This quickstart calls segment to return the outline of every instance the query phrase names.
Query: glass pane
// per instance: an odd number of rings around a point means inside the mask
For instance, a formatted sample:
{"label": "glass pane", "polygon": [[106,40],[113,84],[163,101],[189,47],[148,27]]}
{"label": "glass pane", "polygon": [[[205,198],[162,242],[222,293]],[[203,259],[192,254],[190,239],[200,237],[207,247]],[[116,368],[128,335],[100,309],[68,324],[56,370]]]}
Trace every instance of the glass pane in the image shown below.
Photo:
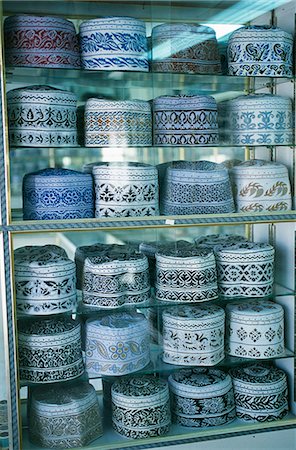
{"label": "glass pane", "polygon": [[[0,448],[9,449],[9,435],[8,422],[9,422],[7,401],[8,397],[10,391],[9,386],[7,379],[7,372],[9,369],[9,365],[7,361],[8,355],[8,351],[6,343],[6,338],[4,334],[7,332],[6,306],[4,301],[5,296],[2,297],[0,312],[0,374],[1,378],[0,389]],[[4,282],[2,276],[0,276],[0,290],[2,295],[5,294]],[[0,235],[1,240],[2,242],[2,235]],[[2,245],[0,251],[0,253],[2,249]]]}

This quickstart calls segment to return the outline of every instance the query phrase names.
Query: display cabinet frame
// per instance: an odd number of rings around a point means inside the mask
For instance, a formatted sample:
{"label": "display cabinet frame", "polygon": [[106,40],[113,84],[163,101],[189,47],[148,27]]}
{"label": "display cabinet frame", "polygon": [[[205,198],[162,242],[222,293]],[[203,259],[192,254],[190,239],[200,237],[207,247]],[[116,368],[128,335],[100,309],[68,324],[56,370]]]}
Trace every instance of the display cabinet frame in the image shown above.
{"label": "display cabinet frame", "polygon": [[[150,229],[162,229],[175,230],[181,228],[224,226],[245,225],[250,235],[266,239],[270,242],[277,241],[273,225],[280,224],[295,227],[296,211],[246,214],[241,213],[182,216],[166,216],[131,218],[99,219],[37,222],[37,221],[20,221],[18,211],[13,212],[11,205],[11,185],[10,173],[11,161],[8,137],[5,94],[7,83],[14,82],[25,84],[30,77],[30,70],[10,69],[4,74],[3,41],[2,39],[1,74],[1,107],[0,114],[4,113],[4,117],[0,117],[2,132],[1,136],[0,171],[1,220],[0,245],[0,268],[2,305],[5,333],[6,376],[10,391],[8,402],[8,411],[10,418],[10,449],[30,448],[26,435],[23,436],[21,415],[23,407],[20,397],[20,386],[17,363],[17,335],[15,297],[13,278],[13,258],[14,240],[19,236],[29,236],[44,233],[51,235],[60,232],[110,232],[120,229],[128,233],[133,230]],[[200,430],[183,430],[179,433],[180,427],[174,426],[167,436],[136,441],[127,440],[108,432],[105,438],[101,438],[85,448],[99,448],[103,450],[119,448],[147,448],[186,444],[201,441],[261,432],[296,428],[296,403],[293,414],[280,421],[261,424],[237,424]],[[197,3],[201,5],[199,13],[202,21],[206,20],[209,8],[205,4],[215,5],[213,1],[186,0],[186,14],[183,6],[179,6],[180,2],[151,0],[143,2],[108,0],[101,5],[102,16],[109,10],[110,6],[123,15],[135,15],[142,19],[163,20],[170,5],[179,4],[170,10],[170,20],[183,21],[194,13]],[[105,86],[113,82],[124,88],[130,77],[139,89],[145,85],[145,77],[156,91],[161,83],[159,74],[142,74],[129,73],[121,74],[121,79],[114,81],[109,73],[104,72],[100,78]],[[256,90],[261,81],[261,88],[265,88],[274,92],[278,84],[293,82],[294,98],[295,100],[295,77],[289,80],[279,80],[266,79],[265,81],[243,78],[243,92],[251,92]],[[76,18],[87,7],[84,18],[96,16],[96,2],[91,2],[77,1],[77,9],[68,18]],[[26,8],[26,12],[48,14],[53,7],[49,4],[30,2]],[[83,73],[61,70],[61,74],[70,73],[74,83],[86,82],[96,77],[94,73]],[[57,75],[60,69],[50,69],[48,76],[43,69],[37,72],[40,79],[49,79],[50,84],[62,75]],[[3,1],[4,13],[9,15],[20,11],[21,2],[7,2]],[[217,84],[223,83],[223,79],[212,76],[204,84],[204,89],[213,90]],[[296,149],[294,144],[289,150],[292,154],[292,178],[295,194],[296,180],[295,173]],[[186,76],[173,75],[170,79],[179,84],[179,91],[186,85]],[[189,75],[187,85],[191,84],[190,89],[194,89],[202,77]],[[288,289],[284,296],[295,303],[295,286]],[[61,4],[55,10],[55,15],[65,15],[66,2],[57,2]],[[258,15],[267,13],[274,24],[277,12],[267,12],[262,5]],[[250,15],[251,5],[244,10],[242,17],[249,17],[244,21],[256,19]],[[287,356],[287,365],[295,367],[295,358],[293,353]],[[246,148],[246,155],[252,157],[255,153],[255,148]],[[261,150],[269,153],[272,159],[275,151],[271,148]],[[217,16],[222,15],[223,20],[223,10],[217,12]],[[279,365],[286,365],[284,359]],[[290,366],[289,375],[293,372]]]}

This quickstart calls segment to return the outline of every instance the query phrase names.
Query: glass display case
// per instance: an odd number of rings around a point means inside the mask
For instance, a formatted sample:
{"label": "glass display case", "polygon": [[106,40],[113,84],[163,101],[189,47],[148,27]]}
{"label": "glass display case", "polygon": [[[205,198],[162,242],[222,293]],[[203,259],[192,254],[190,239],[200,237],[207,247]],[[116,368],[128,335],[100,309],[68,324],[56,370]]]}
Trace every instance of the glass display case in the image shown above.
{"label": "glass display case", "polygon": [[[1,282],[5,367],[9,396],[3,391],[0,401],[8,400],[9,448],[75,447],[96,448],[159,447],[296,427],[295,367],[295,109],[295,72],[291,52],[296,9],[295,1],[188,0],[184,1],[90,0],[37,2],[1,1],[2,24],[1,89],[3,142],[1,148]],[[230,39],[243,27],[256,33],[255,46],[244,36],[236,48]],[[270,47],[263,33],[278,33]],[[269,175],[275,167],[281,174]],[[269,52],[275,52],[268,64]]]}

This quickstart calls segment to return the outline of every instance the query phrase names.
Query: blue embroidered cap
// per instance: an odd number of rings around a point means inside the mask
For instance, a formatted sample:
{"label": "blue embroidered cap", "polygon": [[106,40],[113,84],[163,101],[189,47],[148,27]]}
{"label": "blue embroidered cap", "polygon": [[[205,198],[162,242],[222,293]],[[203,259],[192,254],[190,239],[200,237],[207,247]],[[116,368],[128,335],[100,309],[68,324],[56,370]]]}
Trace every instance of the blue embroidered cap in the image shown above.
{"label": "blue embroidered cap", "polygon": [[86,345],[85,343],[86,361],[86,370],[89,376],[108,375],[118,376],[131,373],[144,368],[150,361],[149,338],[149,323],[143,314],[135,312],[118,312],[95,319],[88,319],[85,325]]}
{"label": "blue embroidered cap", "polygon": [[218,108],[219,129],[222,141],[227,144],[234,145],[292,145],[294,140],[292,103],[291,99],[271,94],[251,94],[240,96],[231,100],[219,103]]}
{"label": "blue embroidered cap", "polygon": [[93,180],[91,175],[72,170],[55,168],[48,168],[33,173],[25,174],[23,181],[23,216],[24,220],[47,220],[89,218],[94,217],[94,205]]}
{"label": "blue embroidered cap", "polygon": [[146,72],[149,70],[147,54],[147,43],[145,22],[129,17],[104,17],[83,22],[80,26],[80,39],[81,63],[83,68],[89,70],[109,70],[132,71],[142,71]]}
{"label": "blue embroidered cap", "polygon": [[265,25],[261,26],[255,26],[243,27],[233,32],[228,41],[228,75],[249,76],[290,77],[293,73],[293,36],[289,33],[277,27]]}

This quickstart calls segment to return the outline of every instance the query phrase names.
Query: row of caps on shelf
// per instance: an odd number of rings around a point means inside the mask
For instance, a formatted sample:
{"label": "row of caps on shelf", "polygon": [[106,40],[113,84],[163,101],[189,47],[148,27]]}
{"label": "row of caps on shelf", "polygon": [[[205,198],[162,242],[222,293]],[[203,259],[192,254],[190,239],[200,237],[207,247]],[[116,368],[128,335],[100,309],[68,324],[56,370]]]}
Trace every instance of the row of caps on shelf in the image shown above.
{"label": "row of caps on shelf", "polygon": [[81,22],[79,35],[78,37],[73,23],[60,17],[48,17],[24,15],[6,17],[4,24],[6,66],[70,68],[93,70],[149,71],[149,66],[152,71],[210,74],[221,74],[223,70],[231,75],[256,76],[292,76],[293,51],[293,36],[279,28],[265,25],[243,27],[233,32],[229,38],[228,45],[222,44],[219,49],[215,32],[212,28],[203,25],[172,23],[157,25],[152,30],[151,38],[147,39],[145,22],[129,17],[104,17]]}
{"label": "row of caps on shelf", "polygon": [[175,366],[187,366],[208,367],[226,364],[233,359],[225,360],[225,356],[242,358],[248,361],[268,360],[290,356],[285,348],[284,323],[284,309],[280,304],[270,300],[249,299],[229,303],[223,308],[214,304],[188,306],[184,305],[164,308],[159,316],[161,324],[158,328],[159,351],[150,345],[153,339],[154,326],[144,313],[125,311],[99,314],[82,321],[68,317],[55,317],[22,319],[18,321],[18,334],[19,372],[21,382],[25,384],[45,384],[60,381],[70,381],[85,374],[92,379],[104,376],[121,376],[141,371],[154,372],[169,371]]}
{"label": "row of caps on shelf", "polygon": [[166,215],[221,214],[237,212],[243,213],[285,211],[292,209],[291,187],[287,167],[280,163],[255,159],[242,162],[236,160],[219,164],[208,161],[175,161],[154,166],[147,164],[132,162],[92,163],[85,165],[82,172],[67,169],[49,168],[27,174],[23,177],[23,220],[52,220],[61,219],[65,220],[82,218],[135,217]]}
{"label": "row of caps on shelf", "polygon": [[20,381],[25,384],[44,384],[59,381],[70,381],[85,374],[91,378],[106,376],[121,376],[144,370],[148,372],[171,370],[175,366],[189,366],[208,367],[225,364],[225,356],[244,358],[249,361],[288,357],[284,340],[284,308],[279,304],[269,300],[252,299],[228,303],[225,309],[216,305],[196,305],[192,306],[182,305],[164,309],[159,317],[162,322],[159,332],[159,352],[150,345],[154,334],[150,332],[150,320],[142,313],[125,311],[108,313],[93,316],[82,323],[69,317],[20,319],[18,323],[18,345]]}
{"label": "row of caps on shelf", "polygon": [[[148,368],[148,370],[164,367],[171,368],[163,364],[182,366],[214,366],[224,362],[225,355],[254,360],[263,360],[287,356],[284,344],[284,310],[282,306],[269,300],[251,299],[227,304],[225,310],[221,307],[216,305],[176,306],[162,310],[157,319],[161,324],[155,325],[155,315],[149,312],[148,319],[151,319],[152,335],[149,339],[149,321],[143,316],[135,315],[131,313],[115,313],[94,319],[88,318],[83,326],[85,336],[86,368],[87,374],[91,377],[97,377],[103,375],[121,375]],[[152,338],[158,339],[162,353],[156,358],[152,354],[152,361],[150,366],[149,345]]]}
{"label": "row of caps on shelf", "polygon": [[221,299],[226,300],[248,298],[266,298],[273,295],[274,273],[274,247],[269,244],[252,242],[240,235],[210,235],[197,239],[195,244],[186,241],[166,242],[143,242],[126,245],[108,244],[95,244],[76,248],[75,262],[68,258],[64,249],[54,245],[20,247],[14,251],[14,274],[17,309],[19,316],[38,316],[76,311],[78,305],[77,290],[82,290],[82,302],[78,309],[87,312],[88,308],[94,311],[114,309],[126,306],[147,306],[184,303],[193,303]]}
{"label": "row of caps on shelf", "polygon": [[[171,422],[186,427],[200,428],[227,425],[237,418],[244,422],[268,422],[284,418],[289,411],[287,378],[284,371],[272,365],[257,364],[234,368],[227,371],[203,368],[183,369],[173,372],[167,379],[144,375],[125,377],[114,382],[104,380],[104,407],[103,414],[112,417],[112,428],[121,435],[133,439],[140,439],[164,435],[170,430]],[[39,387],[32,389],[28,400],[29,437],[31,442],[43,447],[68,448],[86,445],[103,435],[102,417],[96,394],[92,385],[84,380],[71,385],[58,384]],[[104,428],[108,429],[108,425],[105,420]]]}
{"label": "row of caps on shelf", "polygon": [[293,112],[291,99],[271,94],[252,94],[240,96],[234,99],[217,103],[213,97],[205,95],[188,95],[160,96],[149,102],[140,100],[111,100],[99,98],[89,98],[84,106],[77,107],[77,96],[71,92],[40,85],[10,90],[7,94],[9,141],[11,146],[24,147],[74,147],[79,144],[88,147],[128,147],[163,146],[216,146],[220,143],[224,145],[292,145],[294,139],[293,130]]}

